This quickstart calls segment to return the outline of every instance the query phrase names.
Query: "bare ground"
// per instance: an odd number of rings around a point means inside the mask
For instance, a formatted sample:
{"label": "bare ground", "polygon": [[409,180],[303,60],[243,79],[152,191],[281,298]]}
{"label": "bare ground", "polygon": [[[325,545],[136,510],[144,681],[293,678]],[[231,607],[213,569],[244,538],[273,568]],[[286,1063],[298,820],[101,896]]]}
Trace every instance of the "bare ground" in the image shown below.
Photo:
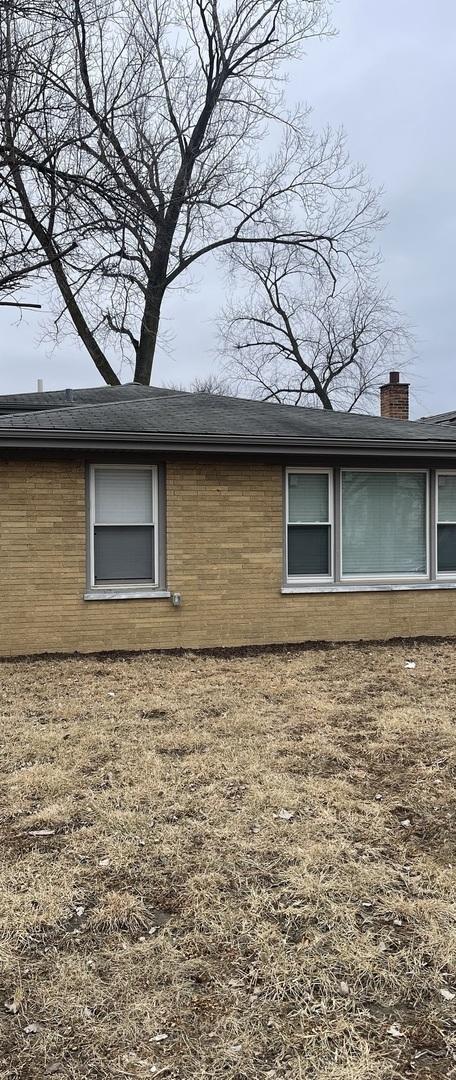
{"label": "bare ground", "polygon": [[456,1076],[456,991],[455,812],[456,648],[452,643],[324,648],[221,657],[194,654],[8,662],[0,666],[2,863],[0,871],[0,1075],[3,1080],[97,1080],[159,1076],[173,1080],[379,1080],[414,1077],[430,1080]]}

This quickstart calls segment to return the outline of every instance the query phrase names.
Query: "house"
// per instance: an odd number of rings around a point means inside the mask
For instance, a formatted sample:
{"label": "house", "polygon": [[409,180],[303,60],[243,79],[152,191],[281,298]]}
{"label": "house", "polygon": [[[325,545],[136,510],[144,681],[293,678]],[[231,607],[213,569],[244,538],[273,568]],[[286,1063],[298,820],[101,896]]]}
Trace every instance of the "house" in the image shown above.
{"label": "house", "polygon": [[8,656],[54,652],[188,648],[329,640],[383,639],[401,636],[456,635],[456,424],[408,421],[408,389],[394,372],[382,392],[382,417],[340,413],[133,385],[2,397],[0,404],[1,655]]}
{"label": "house", "polygon": [[444,413],[426,417],[420,418],[420,422],[432,423],[436,424],[449,423],[456,423],[456,411],[450,411]]}

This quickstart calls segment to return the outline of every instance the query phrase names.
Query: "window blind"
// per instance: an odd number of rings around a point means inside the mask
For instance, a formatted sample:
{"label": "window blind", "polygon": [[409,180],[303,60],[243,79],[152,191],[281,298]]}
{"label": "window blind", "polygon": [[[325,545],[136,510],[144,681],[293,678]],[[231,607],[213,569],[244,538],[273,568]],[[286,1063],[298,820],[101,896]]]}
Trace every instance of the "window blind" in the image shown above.
{"label": "window blind", "polygon": [[438,477],[438,521],[456,523],[456,475],[450,475],[440,474]]}
{"label": "window blind", "polygon": [[348,576],[425,575],[427,567],[426,509],[426,475],[422,473],[387,473],[360,471],[343,471],[342,476],[342,574]]}
{"label": "window blind", "polygon": [[289,478],[289,523],[315,523],[328,522],[329,500],[328,474],[290,473]]}
{"label": "window blind", "polygon": [[152,493],[152,483],[150,470],[142,469],[107,469],[97,468],[95,474],[95,523],[100,524],[150,524],[153,520]]}

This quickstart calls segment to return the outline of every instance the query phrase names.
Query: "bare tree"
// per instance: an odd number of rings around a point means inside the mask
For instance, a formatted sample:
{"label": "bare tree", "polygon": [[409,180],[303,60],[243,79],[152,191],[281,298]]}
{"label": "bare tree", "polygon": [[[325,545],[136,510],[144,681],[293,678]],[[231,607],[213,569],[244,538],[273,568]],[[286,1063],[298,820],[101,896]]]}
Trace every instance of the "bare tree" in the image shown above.
{"label": "bare tree", "polygon": [[[0,177],[0,184],[4,199],[0,204],[0,303],[15,305],[18,291],[26,289],[39,278],[41,272],[49,266],[49,260],[44,254],[40,245],[36,242],[23,217],[11,204],[6,177]],[[64,254],[69,254],[68,249]]]}
{"label": "bare tree", "polygon": [[149,383],[165,293],[185,280],[198,260],[227,248],[260,249],[271,241],[282,250],[301,250],[333,275],[336,262],[377,224],[380,214],[375,195],[361,170],[349,163],[340,134],[313,134],[306,111],[286,112],[280,85],[286,61],[300,55],[305,40],[328,32],[327,0],[140,0],[0,0],[1,32],[0,95],[0,196],[2,226],[11,257],[20,258],[17,236],[43,253],[42,273],[51,279],[58,304],[55,321],[57,332],[68,325],[79,335],[105,382],[116,383],[119,354],[133,364],[135,381]]}
{"label": "bare tree", "polygon": [[411,338],[400,315],[385,292],[380,288],[373,267],[368,264],[356,266],[353,259],[349,260],[329,289],[327,276],[313,272],[299,250],[285,252],[273,244],[266,250],[240,253],[235,257],[242,275],[242,295],[248,295],[248,300],[233,301],[225,312],[222,340],[228,359],[225,372],[237,380],[239,390],[252,396],[288,404],[352,410],[362,400],[365,404],[378,388],[392,363],[410,353]]}
{"label": "bare tree", "polygon": [[37,281],[42,271],[51,267],[51,261],[44,256],[40,250],[33,247],[30,236],[18,247],[12,251],[9,238],[3,246],[3,255],[2,250],[1,221],[0,223],[0,305],[23,307],[41,307],[41,304],[23,302],[18,298],[18,293],[22,296],[23,290],[28,288]]}
{"label": "bare tree", "polygon": [[191,383],[189,388],[193,393],[207,394],[219,396],[236,396],[236,388],[231,384],[230,380],[215,373],[211,373],[205,376],[196,377]]}
{"label": "bare tree", "polygon": [[229,381],[229,379],[215,373],[210,373],[206,375],[195,377],[189,384],[179,383],[168,383],[165,388],[174,391],[189,393],[209,394],[213,396],[237,396],[237,386]]}

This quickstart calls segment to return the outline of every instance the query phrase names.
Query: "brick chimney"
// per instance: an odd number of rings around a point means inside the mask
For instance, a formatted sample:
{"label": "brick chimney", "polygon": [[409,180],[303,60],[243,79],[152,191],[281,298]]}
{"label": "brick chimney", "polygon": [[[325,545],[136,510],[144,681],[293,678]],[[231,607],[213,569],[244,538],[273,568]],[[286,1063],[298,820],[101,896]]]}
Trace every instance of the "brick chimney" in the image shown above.
{"label": "brick chimney", "polygon": [[409,384],[400,382],[400,373],[396,371],[391,371],[388,383],[380,387],[380,412],[382,417],[404,420],[409,420]]}

